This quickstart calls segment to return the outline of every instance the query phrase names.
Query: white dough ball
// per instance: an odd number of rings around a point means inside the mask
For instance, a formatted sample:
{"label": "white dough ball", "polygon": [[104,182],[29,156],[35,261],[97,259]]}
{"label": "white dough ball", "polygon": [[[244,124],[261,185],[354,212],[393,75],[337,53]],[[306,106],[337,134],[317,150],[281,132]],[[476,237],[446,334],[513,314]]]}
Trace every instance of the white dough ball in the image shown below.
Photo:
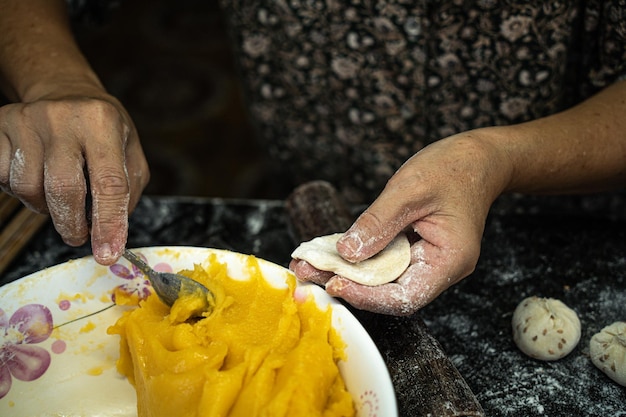
{"label": "white dough ball", "polygon": [[533,296],[525,299],[518,305],[513,314],[512,325],[514,341],[520,350],[529,356],[537,359],[549,361],[561,359],[571,352],[579,342],[581,334],[581,325],[576,312],[557,299]]}
{"label": "white dough ball", "polygon": [[617,322],[605,327],[591,338],[590,343],[590,354],[592,362],[610,378],[622,386],[626,386],[626,322]]}

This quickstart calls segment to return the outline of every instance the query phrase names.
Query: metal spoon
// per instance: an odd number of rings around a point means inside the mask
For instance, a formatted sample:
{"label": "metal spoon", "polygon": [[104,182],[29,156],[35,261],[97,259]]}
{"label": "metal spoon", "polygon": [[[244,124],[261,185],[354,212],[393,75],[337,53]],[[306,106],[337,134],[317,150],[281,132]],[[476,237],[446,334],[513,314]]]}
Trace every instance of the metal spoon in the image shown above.
{"label": "metal spoon", "polygon": [[212,310],[212,303],[208,300],[214,300],[214,295],[203,285],[189,278],[179,274],[155,271],[139,257],[128,249],[124,249],[123,257],[124,257],[142,271],[148,278],[159,298],[167,305],[171,307],[174,303],[181,295],[190,294],[199,294],[198,298],[204,300],[202,307],[195,310],[192,316],[197,317],[202,316],[202,313],[207,312]]}

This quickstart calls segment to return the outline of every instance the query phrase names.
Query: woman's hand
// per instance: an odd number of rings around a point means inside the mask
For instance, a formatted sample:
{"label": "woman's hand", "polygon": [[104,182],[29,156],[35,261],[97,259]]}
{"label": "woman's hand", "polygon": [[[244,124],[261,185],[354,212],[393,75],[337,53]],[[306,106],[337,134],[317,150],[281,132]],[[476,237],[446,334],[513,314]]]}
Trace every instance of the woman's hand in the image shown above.
{"label": "woman's hand", "polygon": [[92,94],[71,95],[51,94],[32,102],[10,104],[0,108],[0,188],[17,197],[28,207],[38,212],[50,214],[55,227],[67,244],[77,246],[85,243],[91,233],[92,249],[96,261],[103,264],[112,264],[119,258],[126,244],[129,212],[134,208],[149,178],[149,171],[136,130],[129,116],[117,100],[102,91]]}
{"label": "woman's hand", "polygon": [[408,232],[411,243],[411,264],[395,282],[378,286],[364,286],[326,271],[320,271],[303,261],[293,260],[290,267],[299,279],[324,285],[330,295],[342,298],[357,308],[390,315],[409,315],[426,305],[442,292],[471,273],[477,263],[485,220],[490,206],[508,181],[509,172],[506,156],[488,142],[480,139],[489,131],[485,129],[462,134],[440,141],[425,148],[405,163],[390,180],[380,196],[357,220],[337,244],[339,255],[352,262],[358,262],[374,255],[384,248],[398,233]]}
{"label": "woman's hand", "polygon": [[379,197],[360,217],[337,244],[338,253],[347,260],[357,262],[368,258],[379,252],[399,233],[408,228],[414,236],[411,264],[402,276],[392,283],[375,287],[365,287],[331,273],[317,270],[302,261],[293,260],[291,267],[299,278],[325,284],[328,293],[343,298],[356,307],[381,313],[400,315],[411,314],[430,302],[440,293],[472,272],[478,259],[485,220],[493,200],[501,193],[514,191],[526,193],[574,193],[600,191],[623,186],[626,180],[626,81],[619,81],[576,106],[559,113],[517,125],[485,128],[459,134],[432,144],[413,156],[391,179]]}
{"label": "woman's hand", "polygon": [[86,241],[90,233],[94,258],[100,264],[112,264],[119,258],[126,243],[128,214],[135,206],[149,178],[148,167],[134,126],[129,116],[118,100],[109,95],[76,44],[67,15],[67,6],[63,0],[0,0],[0,88],[13,103],[0,108],[0,188],[16,196],[33,210],[50,213],[53,223],[65,242],[71,245],[80,245]]}

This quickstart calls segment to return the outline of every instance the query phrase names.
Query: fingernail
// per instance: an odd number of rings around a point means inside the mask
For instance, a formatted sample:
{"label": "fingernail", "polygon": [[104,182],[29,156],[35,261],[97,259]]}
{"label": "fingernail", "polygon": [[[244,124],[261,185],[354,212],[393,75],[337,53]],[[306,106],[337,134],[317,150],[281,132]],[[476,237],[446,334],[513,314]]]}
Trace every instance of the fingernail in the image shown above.
{"label": "fingernail", "polygon": [[101,261],[106,262],[112,257],[112,253],[110,245],[107,243],[103,243],[105,244],[102,244],[97,252],[97,256]]}
{"label": "fingernail", "polygon": [[334,297],[342,297],[346,295],[346,291],[350,291],[351,288],[355,288],[353,286],[354,282],[340,276],[335,276],[328,280],[325,286],[325,291],[330,295]]}
{"label": "fingernail", "polygon": [[327,283],[325,286],[325,289],[328,294],[332,296],[336,296],[340,294],[343,287],[341,280],[335,278],[331,278]]}

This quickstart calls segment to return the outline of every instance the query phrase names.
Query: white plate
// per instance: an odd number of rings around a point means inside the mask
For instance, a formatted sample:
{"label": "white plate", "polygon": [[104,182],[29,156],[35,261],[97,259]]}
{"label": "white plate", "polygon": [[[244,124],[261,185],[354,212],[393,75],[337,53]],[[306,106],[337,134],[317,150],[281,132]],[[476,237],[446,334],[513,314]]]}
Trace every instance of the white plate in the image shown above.
{"label": "white plate", "polygon": [[[127,291],[150,291],[143,276],[123,259],[113,267],[100,266],[89,256],[37,272],[0,288],[0,396],[0,417],[70,416],[137,416],[135,390],[126,379],[117,373],[115,365],[119,349],[118,337],[107,335],[106,330],[121,315],[122,307],[114,306],[111,300],[112,290],[121,285]],[[315,285],[299,284],[295,292],[312,293],[320,306],[331,305],[333,324],[346,343],[347,360],[339,363],[340,370],[355,401],[358,417],[397,416],[396,400],[389,374],[380,354],[367,332],[347,309]],[[247,255],[222,250],[187,247],[152,247],[137,249],[157,271],[175,271],[192,268],[194,263],[202,263],[214,252],[220,261],[227,264],[232,277],[246,279],[244,266]],[[277,287],[283,285],[289,270],[269,262],[259,260],[264,276]],[[11,385],[7,393],[6,383],[10,378]]]}

